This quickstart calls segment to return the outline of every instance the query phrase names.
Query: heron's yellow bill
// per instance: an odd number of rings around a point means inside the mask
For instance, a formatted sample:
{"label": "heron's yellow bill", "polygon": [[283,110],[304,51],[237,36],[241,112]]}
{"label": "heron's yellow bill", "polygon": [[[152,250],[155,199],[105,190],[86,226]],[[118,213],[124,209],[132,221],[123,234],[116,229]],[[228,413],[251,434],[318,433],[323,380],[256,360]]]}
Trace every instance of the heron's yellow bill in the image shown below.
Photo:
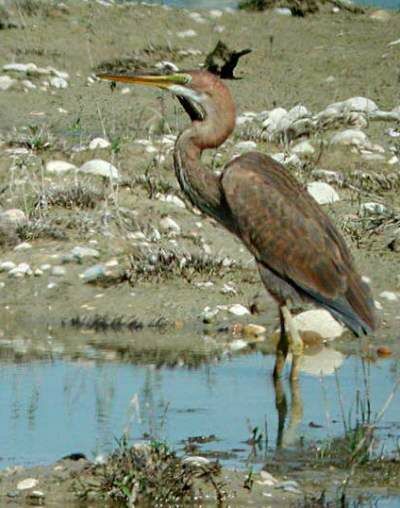
{"label": "heron's yellow bill", "polygon": [[187,74],[183,73],[160,75],[150,75],[136,73],[128,74],[100,73],[96,75],[100,79],[131,84],[139,84],[147,86],[151,86],[160,88],[169,89],[173,86],[180,85],[185,85],[190,82],[191,76]]}

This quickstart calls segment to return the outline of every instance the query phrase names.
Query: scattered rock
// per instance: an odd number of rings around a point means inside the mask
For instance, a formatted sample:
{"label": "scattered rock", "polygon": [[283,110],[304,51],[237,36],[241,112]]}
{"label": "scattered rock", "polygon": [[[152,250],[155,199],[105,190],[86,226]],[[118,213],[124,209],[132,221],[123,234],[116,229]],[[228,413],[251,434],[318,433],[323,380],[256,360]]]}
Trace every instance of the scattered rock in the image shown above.
{"label": "scattered rock", "polygon": [[110,163],[104,160],[100,159],[93,159],[85,163],[80,167],[79,171],[83,173],[99,176],[113,180],[119,180],[119,173],[117,169]]}
{"label": "scattered rock", "polygon": [[273,9],[273,12],[279,15],[286,16],[292,16],[292,12],[290,8],[284,7],[278,7]]}
{"label": "scattered rock", "polygon": [[20,278],[24,277],[26,275],[32,275],[32,270],[28,263],[20,263],[14,268],[8,271],[9,276],[11,277]]}
{"label": "scattered rock", "polygon": [[283,481],[275,485],[275,488],[281,489],[285,491],[285,492],[289,492],[295,494],[300,494],[302,493],[300,489],[299,490],[299,486],[298,482],[290,480],[286,480],[288,481]]}
{"label": "scattered rock", "polygon": [[384,22],[390,20],[391,16],[391,15],[388,11],[381,9],[373,12],[369,15],[370,19],[377,21]]}
{"label": "scattered rock", "polygon": [[235,144],[234,148],[238,150],[243,151],[255,150],[257,147],[257,143],[256,143],[253,141],[242,141],[236,144]]}
{"label": "scattered rock", "polygon": [[278,485],[278,480],[272,475],[266,471],[260,471],[260,481],[259,479],[258,483],[264,486],[275,486],[277,483]]}
{"label": "scattered rock", "polygon": [[266,328],[260,325],[254,324],[248,324],[243,326],[243,328],[242,332],[245,337],[252,338],[258,338],[266,334]]}
{"label": "scattered rock", "polygon": [[178,235],[181,233],[181,229],[179,225],[171,218],[167,216],[160,220],[160,227],[163,231]]}
{"label": "scattered rock", "polygon": [[80,262],[81,261],[85,258],[98,258],[100,255],[99,251],[95,249],[88,247],[75,246],[70,252],[69,255],[75,260]]}
{"label": "scattered rock", "polygon": [[393,302],[398,301],[398,296],[396,293],[389,291],[382,291],[379,296],[384,299],[388,301]]}
{"label": "scattered rock", "polygon": [[51,275],[61,277],[61,276],[65,276],[67,272],[64,266],[56,265],[52,267],[51,271]]}
{"label": "scattered rock", "polygon": [[235,304],[228,307],[228,311],[232,314],[236,315],[237,316],[241,316],[250,314],[250,311],[244,306],[240,304]]}
{"label": "scattered rock", "polygon": [[164,195],[165,194],[160,194],[157,196],[160,201],[171,203],[180,208],[186,208],[186,206],[183,200],[179,198],[179,197],[172,194]]}
{"label": "scattered rock", "polygon": [[64,89],[68,87],[68,83],[67,80],[61,77],[59,77],[55,76],[55,77],[50,78],[49,82],[52,87],[59,89]]}
{"label": "scattered rock", "polygon": [[106,148],[110,146],[111,144],[109,141],[103,138],[97,137],[90,141],[89,145],[89,149],[94,150],[100,148]]}
{"label": "scattered rock", "polygon": [[360,208],[362,213],[366,215],[383,215],[387,213],[388,209],[383,205],[379,203],[371,202],[366,203],[362,204]]}
{"label": "scattered rock", "polygon": [[11,223],[18,226],[25,223],[27,220],[27,218],[25,214],[22,210],[18,209],[9,209],[2,212],[0,214],[0,221],[3,220],[9,221]]}
{"label": "scattered rock", "polygon": [[16,266],[16,264],[14,262],[10,261],[5,261],[0,263],[0,272],[9,272],[15,268]]}
{"label": "scattered rock", "polygon": [[378,356],[383,357],[391,356],[392,354],[392,350],[387,346],[381,346],[377,348],[377,352],[376,350]]}
{"label": "scattered rock", "polygon": [[25,479],[20,481],[17,485],[17,489],[20,490],[24,490],[31,489],[37,486],[39,482],[38,481],[37,479],[31,478],[27,478]]}
{"label": "scattered rock", "polygon": [[332,145],[347,145],[360,147],[361,146],[369,146],[369,141],[367,135],[363,131],[356,129],[348,129],[337,133],[333,135],[330,141]]}
{"label": "scattered rock", "polygon": [[248,347],[249,343],[242,339],[235,339],[229,343],[229,348],[233,351],[239,351]]}
{"label": "scattered rock", "polygon": [[101,264],[97,264],[92,266],[87,269],[82,273],[79,275],[82,280],[86,283],[90,283],[102,279],[107,276],[106,275],[106,271],[105,267]]}
{"label": "scattered rock", "polygon": [[309,141],[306,140],[299,143],[298,143],[291,148],[291,152],[296,154],[299,155],[312,155],[315,153],[315,149]]}
{"label": "scattered rock", "polygon": [[211,323],[216,316],[219,312],[219,310],[218,308],[212,309],[212,308],[208,306],[206,307],[205,307],[201,315],[202,321],[207,324]]}
{"label": "scattered rock", "polygon": [[78,168],[73,164],[66,161],[58,160],[51,160],[46,163],[46,164],[45,168],[48,173],[57,174],[61,175],[70,171],[78,171]]}
{"label": "scattered rock", "polygon": [[31,503],[32,504],[36,506],[41,506],[45,504],[45,495],[42,491],[36,490],[35,490],[30,493],[27,496]]}
{"label": "scattered rock", "polygon": [[177,32],[176,35],[180,38],[191,38],[197,36],[197,33],[192,29],[188,29],[188,30]]}
{"label": "scattered rock", "polygon": [[9,89],[16,83],[17,83],[17,80],[10,78],[9,76],[3,75],[4,76],[0,76],[0,91],[5,91]]}
{"label": "scattered rock", "polygon": [[201,467],[202,466],[210,464],[210,460],[204,457],[200,456],[191,456],[183,458],[182,463]]}
{"label": "scattered rock", "polygon": [[330,204],[339,201],[340,199],[339,195],[333,187],[327,183],[323,182],[316,181],[314,182],[310,182],[307,186],[307,190],[310,195],[321,205]]}
{"label": "scattered rock", "polygon": [[27,242],[22,242],[14,248],[15,251],[19,251],[28,250],[32,248],[31,244]]}

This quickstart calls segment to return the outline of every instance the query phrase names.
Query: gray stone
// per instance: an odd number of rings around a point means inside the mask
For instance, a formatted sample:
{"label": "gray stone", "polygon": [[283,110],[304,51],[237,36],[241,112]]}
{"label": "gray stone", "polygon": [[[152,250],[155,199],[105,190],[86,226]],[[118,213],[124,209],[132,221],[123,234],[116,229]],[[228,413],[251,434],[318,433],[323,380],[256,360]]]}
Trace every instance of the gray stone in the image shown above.
{"label": "gray stone", "polygon": [[110,179],[115,180],[119,180],[119,173],[117,169],[110,163],[104,160],[100,159],[95,159],[88,161],[81,166],[79,171],[83,173],[99,176]]}
{"label": "gray stone", "polygon": [[310,182],[307,186],[307,190],[310,195],[321,205],[330,204],[339,201],[340,199],[339,195],[333,187],[327,183],[318,181]]}
{"label": "gray stone", "polygon": [[17,80],[13,79],[8,76],[4,75],[5,76],[0,76],[0,91],[5,91],[9,89],[16,83],[17,83]]}
{"label": "gray stone", "polygon": [[97,264],[90,267],[83,272],[80,276],[83,280],[83,281],[87,283],[94,282],[97,280],[104,278],[106,275],[106,270],[104,266],[100,264]]}

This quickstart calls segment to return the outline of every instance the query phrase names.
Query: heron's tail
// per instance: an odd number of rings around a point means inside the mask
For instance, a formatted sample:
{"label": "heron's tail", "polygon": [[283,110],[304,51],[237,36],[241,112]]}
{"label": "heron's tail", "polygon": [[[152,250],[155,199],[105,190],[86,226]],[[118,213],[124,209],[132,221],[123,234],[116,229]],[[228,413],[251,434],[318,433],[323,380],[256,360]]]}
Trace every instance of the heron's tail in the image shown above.
{"label": "heron's tail", "polygon": [[358,336],[371,334],[377,328],[377,324],[374,301],[369,286],[361,280],[360,276],[354,272],[348,273],[348,287],[346,293],[341,297],[334,299],[325,298],[321,294],[302,288],[308,296],[311,296],[314,301],[327,310],[337,319],[342,322]]}

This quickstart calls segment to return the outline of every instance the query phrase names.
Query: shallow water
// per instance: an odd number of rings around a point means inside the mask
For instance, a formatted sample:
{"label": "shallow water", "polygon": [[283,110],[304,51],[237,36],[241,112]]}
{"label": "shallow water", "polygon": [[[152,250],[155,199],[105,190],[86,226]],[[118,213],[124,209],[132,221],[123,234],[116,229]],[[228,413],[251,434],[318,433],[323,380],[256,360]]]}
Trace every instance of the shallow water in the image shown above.
{"label": "shallow water", "polygon": [[[81,452],[92,458],[111,451],[125,431],[133,441],[147,436],[165,440],[177,450],[182,449],[182,440],[195,436],[215,436],[217,440],[201,446],[199,453],[206,451],[228,452],[222,462],[227,466],[245,467],[249,460],[262,463],[266,454],[275,453],[278,432],[278,418],[275,403],[275,393],[271,377],[274,357],[257,353],[232,357],[194,369],[184,367],[170,368],[95,359],[39,361],[19,363],[2,362],[0,373],[0,405],[1,417],[0,432],[1,468],[12,465],[33,465],[50,463],[70,453]],[[327,347],[316,355],[306,357],[297,392],[293,395],[294,411],[289,412],[283,437],[283,446],[295,449],[302,443],[343,435],[343,420],[355,422],[359,408],[369,398],[372,409],[372,419],[385,403],[399,374],[399,367],[395,360],[384,360],[367,365],[357,356],[346,357]],[[395,449],[400,438],[400,396],[397,392],[378,427],[379,449],[383,446],[387,452]],[[246,443],[254,426],[263,434],[263,446],[256,457],[252,456],[252,447]],[[282,384],[289,401],[289,382],[285,379]],[[320,376],[320,368],[330,375]],[[357,391],[361,402],[357,405]],[[332,374],[336,366],[338,375]]]}

